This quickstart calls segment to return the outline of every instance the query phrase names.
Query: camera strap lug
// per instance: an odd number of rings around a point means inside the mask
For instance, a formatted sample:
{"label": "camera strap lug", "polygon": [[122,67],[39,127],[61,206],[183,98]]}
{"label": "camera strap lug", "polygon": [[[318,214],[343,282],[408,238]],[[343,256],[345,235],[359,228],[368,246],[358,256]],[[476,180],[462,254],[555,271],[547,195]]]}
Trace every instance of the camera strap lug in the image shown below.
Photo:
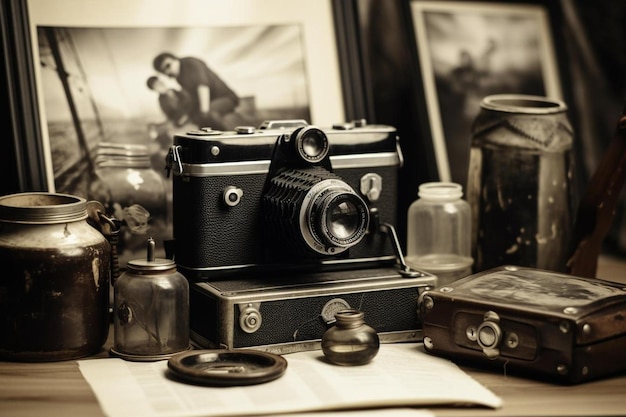
{"label": "camera strap lug", "polygon": [[398,168],[403,168],[404,166],[404,159],[402,151],[400,144],[400,140],[398,136],[396,136],[396,151],[398,156],[399,162]]}
{"label": "camera strap lug", "polygon": [[174,175],[181,175],[183,172],[183,168],[182,161],[180,156],[180,152],[181,146],[179,145],[175,145],[170,148],[166,157],[166,177],[169,178],[170,174],[173,170]]}

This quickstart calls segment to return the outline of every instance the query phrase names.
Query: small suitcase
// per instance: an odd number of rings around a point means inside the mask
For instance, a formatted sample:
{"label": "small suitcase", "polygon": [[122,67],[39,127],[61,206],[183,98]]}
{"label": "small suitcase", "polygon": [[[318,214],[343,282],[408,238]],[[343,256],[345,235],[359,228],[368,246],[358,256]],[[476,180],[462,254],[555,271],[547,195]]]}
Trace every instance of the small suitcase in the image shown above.
{"label": "small suitcase", "polygon": [[420,301],[420,313],[423,320],[424,346],[431,353],[499,368],[503,373],[509,370],[536,377],[542,377],[566,383],[578,383],[626,371],[626,285],[541,270],[511,266],[504,266],[472,275],[445,286],[425,292]]}
{"label": "small suitcase", "polygon": [[202,348],[220,348],[224,349],[253,348],[279,354],[319,349],[322,335],[334,323],[334,313],[340,309],[355,308],[365,312],[365,323],[377,330],[381,343],[422,340],[421,324],[418,318],[418,297],[427,289],[435,287],[436,277],[427,273],[421,273],[415,278],[402,277],[394,267],[376,268],[280,276],[238,280],[226,279],[219,281],[193,282],[190,288],[190,321],[192,341]]}

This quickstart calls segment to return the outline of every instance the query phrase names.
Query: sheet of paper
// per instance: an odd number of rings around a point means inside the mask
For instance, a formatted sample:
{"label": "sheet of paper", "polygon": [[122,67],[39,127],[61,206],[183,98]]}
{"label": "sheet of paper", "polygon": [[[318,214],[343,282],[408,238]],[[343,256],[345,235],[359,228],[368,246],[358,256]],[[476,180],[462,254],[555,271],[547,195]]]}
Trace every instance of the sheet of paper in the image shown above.
{"label": "sheet of paper", "polygon": [[495,408],[501,407],[501,399],[470,377],[450,361],[427,354],[422,349],[420,344],[383,344],[374,360],[366,365],[351,367],[334,366],[325,362],[321,351],[300,352],[283,356],[289,361],[286,373],[278,379],[264,384],[242,387],[201,387],[174,381],[166,377],[167,361],[151,362],[128,362],[117,358],[84,360],[79,361],[80,370],[94,391],[105,413],[110,417],[142,416],[146,417],[251,415],[366,408],[403,407],[422,407],[445,404],[466,406],[479,405]]}

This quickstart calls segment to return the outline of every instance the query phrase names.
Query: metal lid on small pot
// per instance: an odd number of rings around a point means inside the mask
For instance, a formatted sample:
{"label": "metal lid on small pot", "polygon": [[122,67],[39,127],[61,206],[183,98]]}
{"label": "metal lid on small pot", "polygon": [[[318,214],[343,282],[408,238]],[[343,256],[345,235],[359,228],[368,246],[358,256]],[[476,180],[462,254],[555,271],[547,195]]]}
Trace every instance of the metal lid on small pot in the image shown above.
{"label": "metal lid on small pot", "polygon": [[151,236],[147,242],[147,255],[146,259],[142,259],[132,260],[127,263],[127,268],[134,272],[141,273],[170,272],[176,269],[176,265],[174,261],[170,259],[160,258],[155,258],[155,241]]}
{"label": "metal lid on small pot", "polygon": [[241,386],[258,384],[272,381],[280,377],[285,373],[288,363],[282,356],[269,352],[259,351],[251,349],[225,350],[214,350],[208,349],[180,353],[171,357],[168,361],[168,370],[175,379],[194,384],[212,386]]}

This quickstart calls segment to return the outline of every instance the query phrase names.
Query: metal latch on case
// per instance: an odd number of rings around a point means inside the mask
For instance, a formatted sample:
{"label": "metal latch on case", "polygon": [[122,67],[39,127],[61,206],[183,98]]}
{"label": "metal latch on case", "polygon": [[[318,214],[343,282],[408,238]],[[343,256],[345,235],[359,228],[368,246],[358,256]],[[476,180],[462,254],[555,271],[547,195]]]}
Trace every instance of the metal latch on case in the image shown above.
{"label": "metal latch on case", "polygon": [[491,359],[497,358],[500,354],[499,346],[502,339],[502,331],[500,327],[500,319],[496,312],[489,311],[483,317],[484,321],[478,326],[476,334],[476,340],[486,356]]}
{"label": "metal latch on case", "polygon": [[238,305],[240,312],[239,319],[239,323],[240,327],[244,332],[249,333],[253,333],[257,331],[260,327],[262,323],[262,317],[260,311],[259,311],[261,303],[248,303],[246,304],[240,304]]}

